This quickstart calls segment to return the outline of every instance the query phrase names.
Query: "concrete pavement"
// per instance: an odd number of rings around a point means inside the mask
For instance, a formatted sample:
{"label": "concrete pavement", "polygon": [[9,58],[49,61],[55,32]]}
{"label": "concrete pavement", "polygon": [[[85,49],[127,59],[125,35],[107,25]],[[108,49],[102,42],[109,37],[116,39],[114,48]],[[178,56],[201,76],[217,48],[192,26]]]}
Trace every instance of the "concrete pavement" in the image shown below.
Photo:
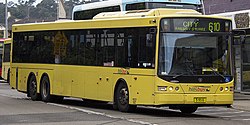
{"label": "concrete pavement", "polygon": [[232,107],[236,109],[245,110],[246,111],[250,111],[250,93],[249,95],[240,93],[234,93],[234,102]]}

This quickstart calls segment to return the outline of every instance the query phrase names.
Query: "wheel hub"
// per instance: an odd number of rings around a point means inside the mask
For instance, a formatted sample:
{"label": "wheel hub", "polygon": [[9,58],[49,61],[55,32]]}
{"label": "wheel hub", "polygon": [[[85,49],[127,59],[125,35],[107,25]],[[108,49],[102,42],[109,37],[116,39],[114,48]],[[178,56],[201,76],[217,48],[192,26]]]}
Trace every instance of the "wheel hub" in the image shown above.
{"label": "wheel hub", "polygon": [[128,103],[128,92],[126,88],[124,88],[120,90],[120,93],[119,100],[122,105],[124,105]]}

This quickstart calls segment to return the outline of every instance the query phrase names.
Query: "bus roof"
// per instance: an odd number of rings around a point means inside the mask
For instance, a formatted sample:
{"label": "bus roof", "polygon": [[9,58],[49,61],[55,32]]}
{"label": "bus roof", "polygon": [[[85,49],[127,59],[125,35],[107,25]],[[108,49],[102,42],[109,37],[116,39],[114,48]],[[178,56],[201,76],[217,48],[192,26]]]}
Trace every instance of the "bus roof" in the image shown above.
{"label": "bus roof", "polygon": [[[14,24],[12,27],[12,31],[15,32],[33,31],[50,30],[59,30],[57,29],[66,30],[74,29],[91,28],[103,28],[110,27],[108,28],[122,27],[126,26],[127,27],[131,27],[138,26],[136,27],[152,26],[156,26],[156,24],[155,23],[151,23],[150,22],[145,20],[155,20],[156,18],[167,17],[179,17],[186,18],[193,17],[210,18],[225,19],[230,20],[229,18],[216,16],[206,15],[200,15],[200,13],[194,10],[190,9],[172,9],[160,8],[162,9],[141,10],[133,11],[113,12],[109,12],[103,13],[96,15],[94,19],[90,20],[76,20],[78,21],[73,20],[64,22],[44,22],[40,23],[20,24]],[[109,22],[114,21],[111,23]],[[141,21],[144,20],[146,21]]]}
{"label": "bus roof", "polygon": [[73,11],[74,12],[78,11],[94,9],[99,8],[109,7],[112,6],[128,4],[134,3],[145,2],[162,2],[175,3],[192,4],[199,5],[201,4],[200,0],[104,0],[106,1],[102,1],[90,3],[83,4],[74,6]]}

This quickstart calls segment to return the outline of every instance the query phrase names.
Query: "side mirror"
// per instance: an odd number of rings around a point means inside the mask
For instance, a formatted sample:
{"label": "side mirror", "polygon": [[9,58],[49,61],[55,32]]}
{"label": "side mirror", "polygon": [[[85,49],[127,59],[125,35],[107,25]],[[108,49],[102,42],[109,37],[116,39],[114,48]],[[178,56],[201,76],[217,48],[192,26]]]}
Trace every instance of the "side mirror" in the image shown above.
{"label": "side mirror", "polygon": [[244,30],[233,30],[232,34],[233,38],[233,45],[240,45],[245,43],[246,37],[246,31]]}
{"label": "side mirror", "polygon": [[240,37],[240,41],[243,45],[244,44],[246,39],[246,35],[241,35]]}

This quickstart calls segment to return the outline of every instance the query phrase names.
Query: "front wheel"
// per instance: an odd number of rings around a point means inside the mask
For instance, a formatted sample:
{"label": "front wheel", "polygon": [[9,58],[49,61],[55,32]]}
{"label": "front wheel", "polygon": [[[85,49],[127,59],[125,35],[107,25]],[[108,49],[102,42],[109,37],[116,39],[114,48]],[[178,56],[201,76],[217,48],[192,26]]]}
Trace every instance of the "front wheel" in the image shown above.
{"label": "front wheel", "polygon": [[184,113],[191,114],[195,112],[198,108],[197,106],[181,106],[180,109],[181,112]]}
{"label": "front wheel", "polygon": [[119,84],[116,90],[115,95],[115,102],[119,111],[124,112],[130,112],[135,110],[137,106],[135,105],[130,105],[129,102],[129,92],[128,88],[126,84],[122,82],[122,83]]}

